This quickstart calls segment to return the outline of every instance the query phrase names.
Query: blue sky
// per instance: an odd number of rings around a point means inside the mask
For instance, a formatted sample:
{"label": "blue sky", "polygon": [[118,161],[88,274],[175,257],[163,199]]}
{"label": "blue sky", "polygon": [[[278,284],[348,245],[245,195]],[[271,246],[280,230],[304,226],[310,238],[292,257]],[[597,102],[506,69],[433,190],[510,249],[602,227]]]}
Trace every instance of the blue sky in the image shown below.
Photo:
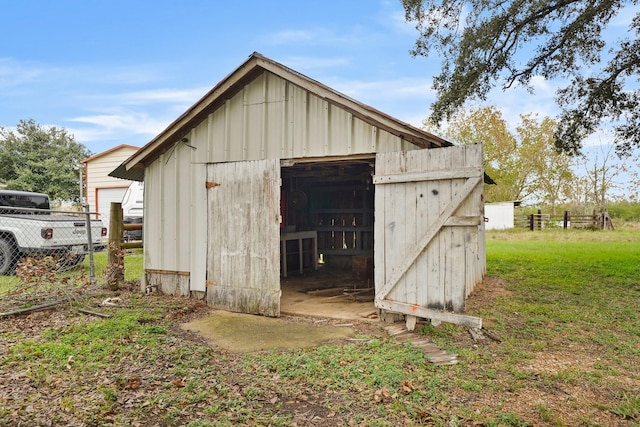
{"label": "blue sky", "polygon": [[[0,126],[11,129],[22,119],[32,118],[41,125],[63,127],[95,154],[120,144],[143,146],[256,50],[264,55],[397,118],[417,126],[427,117],[434,97],[430,82],[439,69],[437,58],[412,58],[409,53],[417,36],[414,26],[405,22],[400,0],[328,0],[313,2],[294,0],[271,1],[165,0],[56,0],[0,0],[2,15],[0,30]],[[515,127],[519,114],[533,112],[553,116],[557,111],[553,101],[556,84],[539,78],[533,80],[534,96],[520,88],[504,93],[495,90],[488,102],[498,106],[509,123]],[[612,30],[625,28],[631,15],[619,17]]]}
{"label": "blue sky", "polygon": [[[156,0],[150,1],[2,0],[2,24],[0,28],[0,126],[11,129],[22,119],[32,118],[41,125],[64,127],[93,152],[98,153],[120,144],[144,145],[255,51],[397,118],[417,126],[428,116],[433,96],[430,79],[438,70],[438,62],[422,58],[412,58],[409,53],[417,36],[413,25],[405,23],[400,0],[254,1]],[[537,111],[548,115],[553,109],[553,88],[540,80],[536,99],[513,92],[499,98],[507,118],[516,121],[519,113]]]}

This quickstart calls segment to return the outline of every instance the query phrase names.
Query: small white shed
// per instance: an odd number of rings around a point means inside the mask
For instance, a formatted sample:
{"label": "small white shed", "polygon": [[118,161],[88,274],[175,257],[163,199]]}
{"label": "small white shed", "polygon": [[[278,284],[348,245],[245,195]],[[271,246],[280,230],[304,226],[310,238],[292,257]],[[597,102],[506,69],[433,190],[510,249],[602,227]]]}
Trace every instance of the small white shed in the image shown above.
{"label": "small white shed", "polygon": [[84,176],[86,192],[86,200],[89,205],[92,212],[98,212],[106,228],[109,226],[110,206],[112,202],[121,202],[124,194],[131,182],[130,180],[124,180],[110,176],[110,172],[138,150],[138,147],[123,144],[115,147],[82,160],[82,162],[85,166],[84,172]]}
{"label": "small white shed", "polygon": [[[315,267],[318,254],[322,254],[326,268],[342,266],[361,256],[374,262],[375,304],[380,310],[405,315],[409,326],[419,318],[481,326],[481,319],[463,314],[466,298],[485,273],[482,146],[476,145],[454,146],[443,139],[380,112],[256,52],[163,131],[112,172],[112,176],[145,182],[144,281],[162,292],[205,299],[211,306],[233,311],[278,316],[280,312],[281,280],[291,262],[301,269]],[[300,251],[291,258],[287,250],[289,242]]]}
{"label": "small white shed", "polygon": [[504,202],[485,203],[485,230],[495,230],[510,229],[514,228],[514,223],[515,207],[520,205],[520,201],[510,201]]}

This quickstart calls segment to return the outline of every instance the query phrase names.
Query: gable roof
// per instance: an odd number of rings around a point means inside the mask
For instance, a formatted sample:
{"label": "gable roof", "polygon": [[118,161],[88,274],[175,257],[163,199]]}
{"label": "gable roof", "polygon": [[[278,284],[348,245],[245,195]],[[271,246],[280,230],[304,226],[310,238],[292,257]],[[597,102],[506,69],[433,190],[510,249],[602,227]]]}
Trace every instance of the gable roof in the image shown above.
{"label": "gable roof", "polygon": [[127,149],[138,150],[140,147],[130,145],[126,144],[122,144],[115,147],[113,147],[107,150],[100,153],[95,154],[82,160],[81,159],[81,163],[86,163],[101,157],[122,149]]}
{"label": "gable roof", "polygon": [[152,162],[169,149],[209,115],[240,91],[243,87],[266,71],[270,72],[304,89],[326,101],[347,111],[365,122],[388,132],[421,148],[429,148],[454,145],[439,137],[401,121],[353,99],[321,83],[291,69],[254,51],[245,62],[220,82],[158,135],[108,175],[116,177],[140,181],[144,180],[144,167]]}

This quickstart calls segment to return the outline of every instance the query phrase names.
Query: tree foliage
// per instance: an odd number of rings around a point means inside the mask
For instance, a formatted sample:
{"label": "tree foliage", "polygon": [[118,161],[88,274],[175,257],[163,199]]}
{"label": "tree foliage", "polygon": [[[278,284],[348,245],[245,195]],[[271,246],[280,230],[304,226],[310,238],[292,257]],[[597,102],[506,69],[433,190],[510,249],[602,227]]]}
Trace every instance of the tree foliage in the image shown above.
{"label": "tree foliage", "polygon": [[5,183],[8,189],[42,192],[47,194],[55,200],[79,201],[80,192],[79,187],[79,170],[82,160],[91,154],[85,146],[75,141],[75,138],[64,129],[53,127],[44,127],[36,123],[33,119],[19,121],[15,131],[0,127],[0,182]]}
{"label": "tree foliage", "polygon": [[420,35],[412,51],[413,55],[427,56],[433,51],[440,55],[443,62],[440,74],[433,79],[438,98],[434,104],[431,119],[437,123],[452,116],[466,101],[475,98],[483,100],[491,89],[498,84],[505,90],[517,84],[530,88],[534,76],[568,79],[569,84],[557,92],[557,101],[562,110],[554,137],[557,147],[571,154],[580,154],[583,140],[598,129],[601,124],[615,122],[616,142],[619,153],[628,153],[635,147],[640,147],[640,92],[635,81],[640,67],[640,42],[637,37],[640,30],[640,14],[630,19],[629,32],[631,38],[615,41],[615,45],[608,47],[603,37],[603,31],[620,11],[638,2],[632,0],[402,0],[407,21],[415,22]]}
{"label": "tree foliage", "polygon": [[547,117],[540,119],[534,115],[523,115],[515,133],[510,131],[508,125],[498,108],[491,106],[469,111],[461,109],[451,117],[445,128],[439,128],[427,123],[427,127],[458,143],[482,143],[484,147],[484,171],[496,181],[497,185],[489,185],[485,187],[485,199],[490,202],[523,200],[529,198],[545,202],[554,207],[565,195],[574,177],[571,161],[567,154],[554,150],[553,137],[556,126],[555,122]]}

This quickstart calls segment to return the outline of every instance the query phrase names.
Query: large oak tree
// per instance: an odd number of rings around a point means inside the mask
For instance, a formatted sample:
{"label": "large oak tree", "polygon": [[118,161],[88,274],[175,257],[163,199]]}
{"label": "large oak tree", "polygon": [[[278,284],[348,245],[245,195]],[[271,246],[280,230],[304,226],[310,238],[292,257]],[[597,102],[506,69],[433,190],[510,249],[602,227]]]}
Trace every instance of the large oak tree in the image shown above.
{"label": "large oak tree", "polygon": [[[469,99],[485,99],[490,90],[497,85],[507,90],[517,84],[529,87],[533,76],[567,79],[568,85],[557,92],[557,102],[562,109],[555,134],[555,145],[569,154],[580,153],[584,139],[603,125],[613,124],[618,152],[627,153],[640,145],[640,93],[637,82],[640,59],[640,17],[637,13],[636,0],[402,0],[407,21],[414,22],[420,34],[412,51],[413,55],[427,56],[434,51],[442,60],[441,72],[433,81],[438,96],[433,108],[431,119],[435,122],[448,118]],[[629,16],[628,37],[607,45],[602,32],[623,9]]]}

